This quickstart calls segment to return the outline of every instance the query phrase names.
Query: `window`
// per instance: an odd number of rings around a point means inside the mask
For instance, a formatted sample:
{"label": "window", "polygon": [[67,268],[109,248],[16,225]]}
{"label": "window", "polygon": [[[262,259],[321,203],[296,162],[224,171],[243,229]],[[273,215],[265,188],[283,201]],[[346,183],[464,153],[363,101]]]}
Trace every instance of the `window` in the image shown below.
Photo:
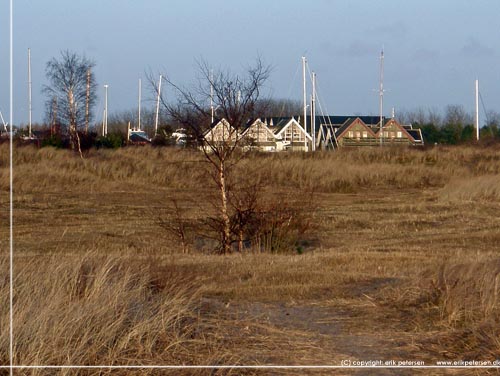
{"label": "window", "polygon": [[361,132],[357,131],[356,132],[356,139],[359,140],[361,136]]}
{"label": "window", "polygon": [[383,133],[383,137],[388,138],[389,134],[389,132],[388,131],[384,131]]}
{"label": "window", "polygon": [[390,137],[393,138],[395,137],[395,132],[390,132]]}
{"label": "window", "polygon": [[367,138],[368,136],[368,132],[367,131],[363,131],[363,138]]}
{"label": "window", "polygon": [[349,131],[348,133],[348,137],[351,138],[353,138],[354,134],[353,131]]}
{"label": "window", "polygon": [[402,133],[403,132],[399,131],[397,133],[397,138],[402,138]]}

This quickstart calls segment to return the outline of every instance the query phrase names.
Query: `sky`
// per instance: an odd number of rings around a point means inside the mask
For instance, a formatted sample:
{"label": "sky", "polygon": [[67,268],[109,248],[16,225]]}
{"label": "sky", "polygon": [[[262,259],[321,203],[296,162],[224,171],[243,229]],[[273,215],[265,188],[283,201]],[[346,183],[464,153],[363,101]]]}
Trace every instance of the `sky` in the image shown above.
{"label": "sky", "polygon": [[[164,73],[174,82],[187,87],[196,81],[197,61],[202,59],[215,68],[223,68],[239,74],[260,56],[264,63],[272,66],[272,72],[264,90],[273,97],[302,100],[301,56],[306,56],[309,69],[317,74],[319,98],[324,114],[337,115],[362,114],[376,116],[379,112],[379,88],[380,50],[384,47],[384,114],[389,116],[393,107],[396,111],[413,110],[420,107],[442,110],[448,105],[461,105],[471,113],[474,109],[474,79],[479,79],[480,92],[486,109],[500,112],[500,0],[311,0],[307,1],[289,0],[83,0],[14,0],[14,124],[25,124],[28,118],[27,49],[31,49],[33,108],[33,121],[43,121],[45,97],[41,88],[47,84],[44,67],[51,58],[60,56],[62,50],[73,51],[95,61],[99,100],[95,108],[96,114],[101,114],[103,107],[104,84],[108,84],[108,113],[137,109],[138,79],[143,78],[143,107],[153,106],[154,95],[146,81],[145,72]],[[9,0],[1,0],[0,7],[0,109],[7,119],[9,106]],[[172,89],[165,86],[162,90],[167,100],[175,98]]]}

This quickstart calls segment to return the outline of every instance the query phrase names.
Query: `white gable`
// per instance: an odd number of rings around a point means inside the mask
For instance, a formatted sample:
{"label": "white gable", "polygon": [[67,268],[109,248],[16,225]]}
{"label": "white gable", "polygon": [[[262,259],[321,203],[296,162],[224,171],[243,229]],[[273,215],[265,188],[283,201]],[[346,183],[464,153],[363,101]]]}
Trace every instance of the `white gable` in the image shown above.
{"label": "white gable", "polygon": [[211,142],[221,142],[236,141],[241,137],[238,131],[232,127],[226,119],[223,119],[220,121],[205,132],[204,137],[206,141]]}
{"label": "white gable", "polygon": [[245,131],[243,134],[244,137],[250,138],[256,142],[264,142],[275,141],[276,138],[274,134],[263,121],[259,118],[252,123]]}
{"label": "white gable", "polygon": [[310,141],[312,141],[312,137],[308,134],[295,118],[292,117],[288,123],[276,134],[277,137],[284,140],[289,140],[293,138],[294,141],[304,141],[304,136]]}

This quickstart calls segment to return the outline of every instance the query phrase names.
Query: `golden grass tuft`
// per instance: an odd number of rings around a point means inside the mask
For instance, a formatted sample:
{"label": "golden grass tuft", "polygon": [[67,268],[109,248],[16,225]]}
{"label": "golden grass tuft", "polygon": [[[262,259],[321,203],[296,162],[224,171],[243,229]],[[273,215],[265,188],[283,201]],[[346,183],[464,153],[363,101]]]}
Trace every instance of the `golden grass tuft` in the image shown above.
{"label": "golden grass tuft", "polygon": [[440,266],[436,274],[430,280],[429,292],[436,300],[436,305],[439,309],[440,316],[446,324],[455,327],[461,326],[492,319],[500,321],[500,258],[481,261],[472,261],[465,263],[449,262]]}
{"label": "golden grass tuft", "polygon": [[483,255],[478,258],[470,257],[463,261],[451,260],[428,268],[391,292],[392,303],[406,312],[406,318],[412,320],[417,327],[427,328],[433,333],[421,342],[421,346],[438,354],[444,354],[446,358],[476,359],[491,360],[500,352],[500,259],[497,255]]}
{"label": "golden grass tuft", "polygon": [[[199,334],[199,324],[196,311],[199,295],[194,284],[172,279],[158,290],[147,269],[142,266],[136,266],[124,257],[104,256],[90,253],[81,256],[25,258],[16,258],[14,329],[15,336],[14,359],[16,364],[98,365],[103,364],[152,364],[156,362],[167,364],[181,364],[188,360],[192,362],[196,350],[208,345]],[[7,283],[2,283],[2,306],[7,307]],[[8,332],[2,331],[0,343],[3,349],[7,347]],[[2,308],[3,326],[5,328],[6,310]],[[4,257],[2,267],[7,265]]]}

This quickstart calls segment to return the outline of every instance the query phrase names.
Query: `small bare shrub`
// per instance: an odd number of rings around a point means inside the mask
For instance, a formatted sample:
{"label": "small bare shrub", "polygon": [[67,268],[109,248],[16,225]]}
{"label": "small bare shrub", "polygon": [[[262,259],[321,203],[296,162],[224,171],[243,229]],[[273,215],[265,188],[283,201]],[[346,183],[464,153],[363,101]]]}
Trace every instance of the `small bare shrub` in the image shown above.
{"label": "small bare shrub", "polygon": [[315,236],[314,232],[315,228],[313,219],[314,215],[314,211],[310,211],[311,206],[306,202],[286,196],[281,196],[263,203],[253,212],[251,217],[248,221],[248,227],[245,232],[246,237],[250,242],[252,249],[261,252],[266,252],[279,253],[291,251],[301,253],[305,250],[305,247],[312,244]]}
{"label": "small bare shrub", "polygon": [[175,241],[179,241],[182,248],[182,253],[188,253],[192,241],[189,236],[193,226],[193,221],[186,218],[185,214],[183,210],[176,199],[171,199],[171,208],[169,208],[168,212],[160,214],[158,221],[160,227],[164,229],[171,238]]}

